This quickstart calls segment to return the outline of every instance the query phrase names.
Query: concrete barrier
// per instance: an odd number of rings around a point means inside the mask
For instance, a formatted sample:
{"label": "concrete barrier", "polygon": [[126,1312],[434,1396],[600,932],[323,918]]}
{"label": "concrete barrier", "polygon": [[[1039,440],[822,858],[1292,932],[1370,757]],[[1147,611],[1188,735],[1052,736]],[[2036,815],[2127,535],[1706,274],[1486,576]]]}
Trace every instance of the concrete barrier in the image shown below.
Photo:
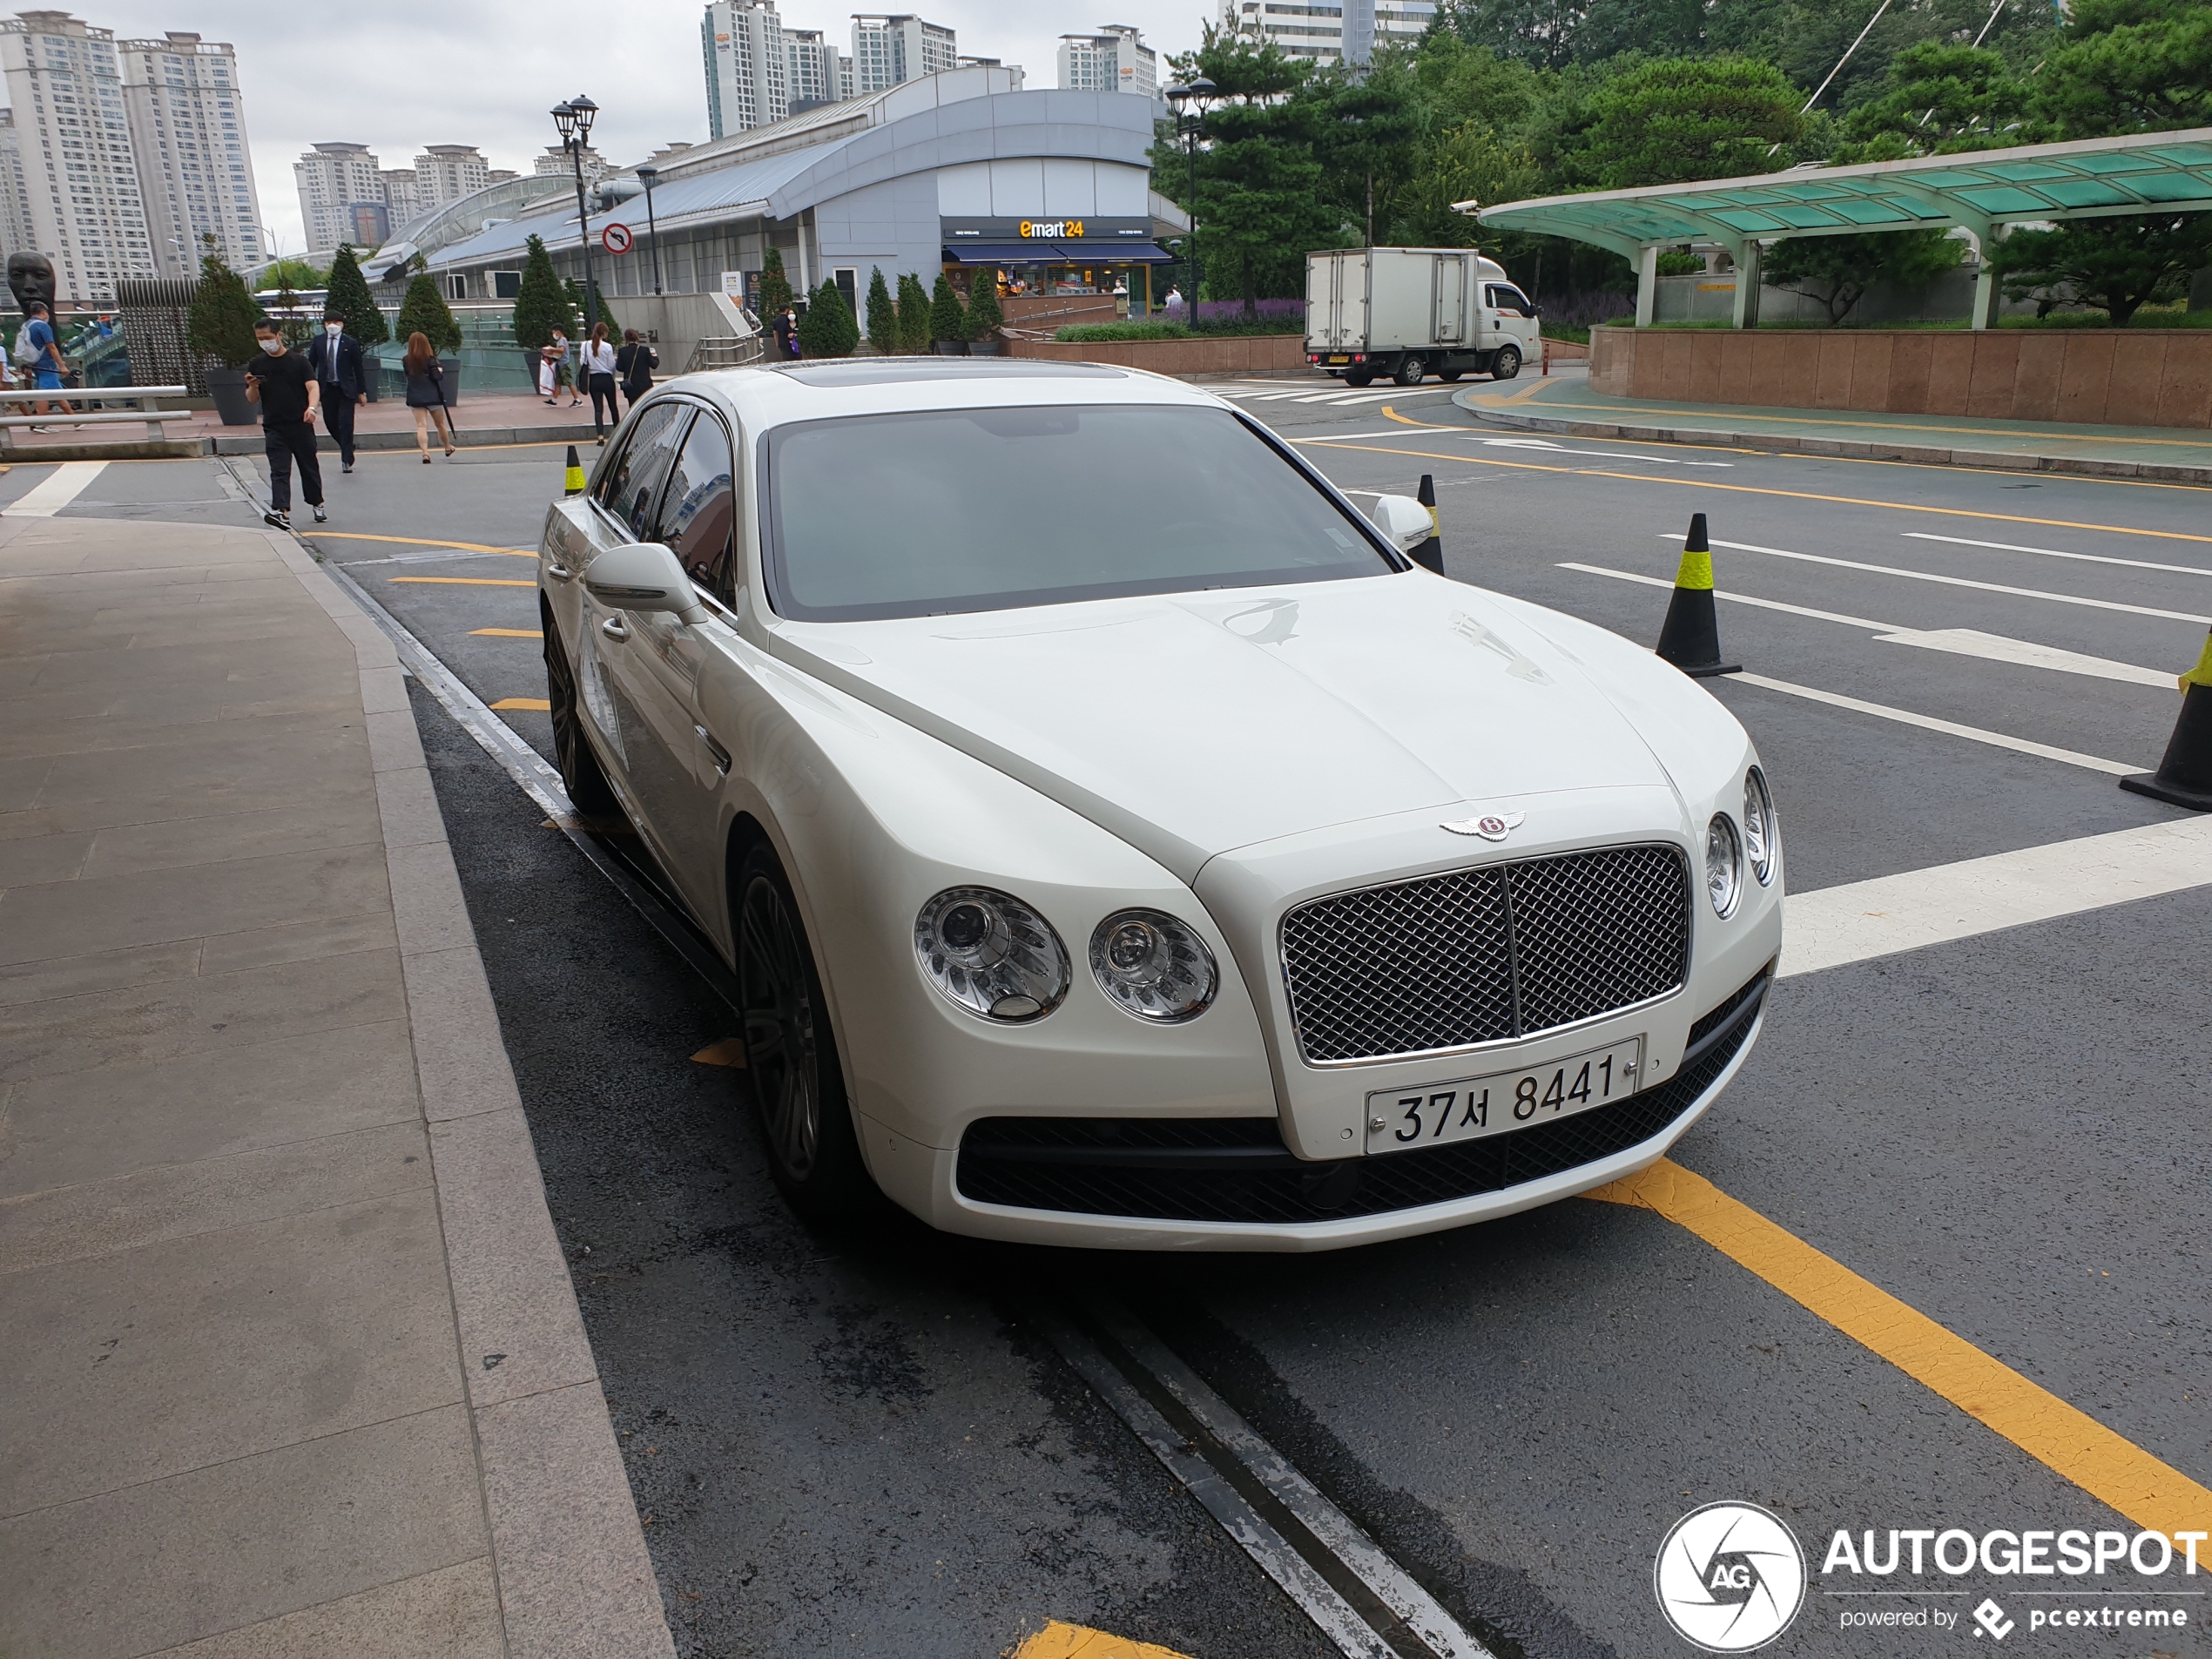
{"label": "concrete barrier", "polygon": [[2212,427],[2212,330],[1993,330],[1987,331],[1628,329],[1602,327],[1592,329],[1591,386],[1606,395],[1750,406],[2198,428]]}

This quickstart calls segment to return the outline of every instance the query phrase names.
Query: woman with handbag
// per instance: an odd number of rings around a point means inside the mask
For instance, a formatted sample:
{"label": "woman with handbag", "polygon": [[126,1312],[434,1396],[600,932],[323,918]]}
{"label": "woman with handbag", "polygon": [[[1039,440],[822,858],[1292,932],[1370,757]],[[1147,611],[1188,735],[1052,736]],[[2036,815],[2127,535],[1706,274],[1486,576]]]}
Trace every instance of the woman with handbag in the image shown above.
{"label": "woman with handbag", "polygon": [[583,347],[579,374],[591,401],[596,439],[603,446],[606,441],[605,421],[610,418],[618,423],[621,414],[617,395],[616,370],[617,353],[608,339],[609,325],[603,321],[596,323]]}
{"label": "woman with handbag", "polygon": [[409,336],[403,366],[406,380],[406,401],[414,415],[417,443],[424,464],[430,464],[428,441],[428,428],[435,421],[448,459],[456,453],[449,422],[442,367],[425,334],[417,331]]}
{"label": "woman with handbag", "polygon": [[636,329],[625,329],[624,343],[617,354],[617,374],[626,405],[632,410],[652,386],[652,371],[658,368],[658,358]]}

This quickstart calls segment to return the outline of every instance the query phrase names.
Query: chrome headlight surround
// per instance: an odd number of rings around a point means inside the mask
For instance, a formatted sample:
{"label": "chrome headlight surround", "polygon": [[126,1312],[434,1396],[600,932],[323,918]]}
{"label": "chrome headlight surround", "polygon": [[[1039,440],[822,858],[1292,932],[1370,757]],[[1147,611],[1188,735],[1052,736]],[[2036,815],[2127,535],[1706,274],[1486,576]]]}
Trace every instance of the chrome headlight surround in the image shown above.
{"label": "chrome headlight surround", "polygon": [[1769,789],[1761,769],[1754,765],[1745,775],[1743,827],[1746,854],[1752,873],[1760,886],[1771,886],[1778,857],[1778,829]]}
{"label": "chrome headlight surround", "polygon": [[1743,869],[1743,843],[1736,825],[1724,812],[1712,817],[1706,833],[1704,862],[1706,891],[1716,916],[1724,920],[1732,914],[1741,897]]}
{"label": "chrome headlight surround", "polygon": [[1089,961],[1100,988],[1116,1005],[1132,1016],[1152,1023],[1179,1023],[1197,1017],[1210,1007],[1219,985],[1216,961],[1204,938],[1188,924],[1165,912],[1133,907],[1111,914],[1099,924],[1089,941]]}
{"label": "chrome headlight surround", "polygon": [[965,1013],[998,1023],[1023,1024],[1049,1015],[1065,998],[1071,979],[1069,955],[1053,926],[1026,902],[1000,890],[962,886],[941,891],[922,907],[916,918],[914,934],[916,960],[934,988]]}

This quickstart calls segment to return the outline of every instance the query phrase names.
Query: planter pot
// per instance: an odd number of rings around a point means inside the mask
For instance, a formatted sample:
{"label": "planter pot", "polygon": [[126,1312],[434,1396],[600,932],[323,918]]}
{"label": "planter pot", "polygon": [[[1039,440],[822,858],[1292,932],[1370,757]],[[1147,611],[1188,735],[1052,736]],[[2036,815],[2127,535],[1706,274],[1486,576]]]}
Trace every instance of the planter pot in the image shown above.
{"label": "planter pot", "polygon": [[364,353],[362,377],[364,393],[368,401],[374,403],[380,401],[382,378],[381,368],[378,360]]}
{"label": "planter pot", "polygon": [[985,356],[1000,356],[1005,354],[1005,341],[1001,338],[994,336],[987,339],[977,340],[968,342],[968,354]]}
{"label": "planter pot", "polygon": [[456,406],[462,399],[464,372],[462,365],[455,360],[441,356],[439,361],[443,372],[445,401],[448,407]]}
{"label": "planter pot", "polygon": [[966,355],[969,354],[969,342],[963,341],[936,340],[934,343],[934,354],[951,356]]}
{"label": "planter pot", "polygon": [[245,369],[210,367],[206,372],[206,381],[216,410],[225,426],[250,426],[257,423],[259,415],[258,407],[247,400]]}

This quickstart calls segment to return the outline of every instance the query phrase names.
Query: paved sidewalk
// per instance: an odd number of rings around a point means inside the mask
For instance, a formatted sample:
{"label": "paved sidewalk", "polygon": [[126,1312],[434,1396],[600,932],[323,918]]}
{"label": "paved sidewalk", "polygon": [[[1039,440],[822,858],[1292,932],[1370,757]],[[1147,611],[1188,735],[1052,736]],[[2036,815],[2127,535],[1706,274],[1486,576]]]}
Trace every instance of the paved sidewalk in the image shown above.
{"label": "paved sidewalk", "polygon": [[1506,387],[1475,385],[1455,395],[1453,401],[1481,421],[1525,429],[1594,437],[1749,446],[1774,450],[2206,483],[2212,482],[2212,431],[1990,420],[1936,415],[1811,411],[1634,399],[1599,394],[1581,373]]}
{"label": "paved sidewalk", "polygon": [[671,1654],[671,1642],[392,647],[290,538],[204,524],[0,518],[0,1652],[13,1659],[178,1654],[201,1659]]}

